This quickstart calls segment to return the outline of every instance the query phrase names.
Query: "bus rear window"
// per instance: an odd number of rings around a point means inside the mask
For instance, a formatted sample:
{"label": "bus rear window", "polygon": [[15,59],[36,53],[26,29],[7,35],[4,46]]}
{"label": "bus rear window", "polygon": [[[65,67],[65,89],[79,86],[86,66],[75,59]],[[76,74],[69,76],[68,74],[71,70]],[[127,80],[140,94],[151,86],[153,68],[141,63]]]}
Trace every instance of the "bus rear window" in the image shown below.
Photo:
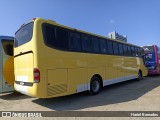
{"label": "bus rear window", "polygon": [[21,46],[22,45],[28,42],[32,39],[33,31],[33,22],[32,22],[28,24],[27,24],[18,30],[15,35],[15,44],[14,42],[15,47]]}

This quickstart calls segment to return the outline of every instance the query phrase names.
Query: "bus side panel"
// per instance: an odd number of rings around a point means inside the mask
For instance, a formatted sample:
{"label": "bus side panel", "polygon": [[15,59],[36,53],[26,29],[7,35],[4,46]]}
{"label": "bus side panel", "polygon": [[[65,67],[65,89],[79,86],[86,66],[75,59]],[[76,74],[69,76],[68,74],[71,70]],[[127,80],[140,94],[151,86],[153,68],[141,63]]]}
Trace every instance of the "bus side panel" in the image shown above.
{"label": "bus side panel", "polygon": [[[136,56],[136,60],[137,64],[136,62],[137,66],[136,73],[135,73],[138,78],[138,76],[139,70],[142,70],[142,75],[143,77],[143,72],[145,68],[144,66],[143,68],[144,64],[143,66],[143,61],[141,61],[141,58],[137,57]],[[142,66],[141,67],[141,65],[142,65]]]}
{"label": "bus side panel", "polygon": [[87,74],[87,68],[75,68],[71,69],[68,69],[68,89],[67,87],[68,94],[72,94],[77,92],[81,92],[86,90],[88,89]]}
{"label": "bus side panel", "polygon": [[132,74],[132,64],[131,57],[130,59],[129,57],[125,59],[125,64],[126,76],[131,76]]}
{"label": "bus side panel", "polygon": [[101,76],[103,81],[105,78],[105,67],[98,67],[96,68],[88,68],[88,81],[86,81],[90,84],[91,79],[93,76],[93,75],[97,74]]}
{"label": "bus side panel", "polygon": [[13,86],[14,84],[14,78],[15,80],[14,75],[14,58],[11,56],[3,55],[3,80],[8,83],[8,84]]}
{"label": "bus side panel", "polygon": [[142,71],[142,75],[144,76],[147,76],[148,75],[148,71],[147,67],[145,67],[144,63],[142,58],[138,59],[140,60],[139,69],[143,70]]}
{"label": "bus side panel", "polygon": [[132,75],[136,77],[138,77],[138,74],[139,70],[138,72],[139,64],[138,66],[139,58],[137,57],[133,57],[132,60],[133,64],[133,68]]}
{"label": "bus side panel", "polygon": [[[13,68],[14,70],[13,63],[13,57],[6,55],[3,49],[0,49],[0,93],[3,92],[7,92],[12,91],[14,90],[13,86],[10,86],[14,84],[14,75],[13,71],[14,73]],[[8,84],[5,83],[7,82]]]}
{"label": "bus side panel", "polygon": [[123,57],[118,57],[117,62],[117,70],[118,76],[117,74],[118,78],[122,78],[125,77],[125,72],[123,68],[124,62],[124,61]]}
{"label": "bus side panel", "polygon": [[2,78],[2,50],[0,45],[0,94],[2,91],[2,83],[3,85]]}
{"label": "bus side panel", "polygon": [[137,63],[136,58],[132,57],[129,57],[125,59],[125,64],[126,74],[127,72],[126,76],[130,77],[128,76],[134,76],[132,75],[136,76],[137,74]]}
{"label": "bus side panel", "polygon": [[117,78],[117,65],[115,57],[111,56],[108,56],[106,60],[107,61],[106,64],[106,76],[104,80],[109,80]]}

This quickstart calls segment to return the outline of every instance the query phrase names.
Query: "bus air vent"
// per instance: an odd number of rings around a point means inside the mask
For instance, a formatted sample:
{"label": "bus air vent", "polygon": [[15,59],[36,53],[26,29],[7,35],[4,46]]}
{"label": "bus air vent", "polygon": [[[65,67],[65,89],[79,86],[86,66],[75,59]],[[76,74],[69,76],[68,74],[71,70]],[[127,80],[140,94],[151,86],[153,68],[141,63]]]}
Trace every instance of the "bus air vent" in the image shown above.
{"label": "bus air vent", "polygon": [[48,86],[47,96],[48,94],[48,96],[52,96],[63,93],[67,92],[67,85],[66,84],[62,84],[60,85]]}

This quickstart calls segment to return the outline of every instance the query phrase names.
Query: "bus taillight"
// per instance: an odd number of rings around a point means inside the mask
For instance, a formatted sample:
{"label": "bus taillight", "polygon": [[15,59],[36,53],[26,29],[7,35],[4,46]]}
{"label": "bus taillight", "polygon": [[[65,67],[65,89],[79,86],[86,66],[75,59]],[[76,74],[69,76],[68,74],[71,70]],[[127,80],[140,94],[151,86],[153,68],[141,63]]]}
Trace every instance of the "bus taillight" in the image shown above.
{"label": "bus taillight", "polygon": [[34,81],[35,83],[39,83],[40,81],[40,71],[36,68],[34,68]]}

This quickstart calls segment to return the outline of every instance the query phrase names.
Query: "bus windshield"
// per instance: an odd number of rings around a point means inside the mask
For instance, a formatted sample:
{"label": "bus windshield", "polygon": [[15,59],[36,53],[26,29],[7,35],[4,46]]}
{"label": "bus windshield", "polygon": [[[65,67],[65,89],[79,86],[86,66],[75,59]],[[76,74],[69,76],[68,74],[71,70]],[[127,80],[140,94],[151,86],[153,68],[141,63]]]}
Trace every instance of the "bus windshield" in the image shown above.
{"label": "bus windshield", "polygon": [[17,47],[22,45],[28,42],[32,39],[33,29],[33,22],[32,22],[30,23],[29,23],[24,26],[17,31],[15,35],[15,41],[14,46]]}
{"label": "bus windshield", "polygon": [[153,61],[154,59],[154,54],[152,53],[147,53],[144,58],[146,62],[147,61]]}
{"label": "bus windshield", "polygon": [[154,47],[152,46],[145,46],[143,47],[145,51],[146,52],[154,52]]}

